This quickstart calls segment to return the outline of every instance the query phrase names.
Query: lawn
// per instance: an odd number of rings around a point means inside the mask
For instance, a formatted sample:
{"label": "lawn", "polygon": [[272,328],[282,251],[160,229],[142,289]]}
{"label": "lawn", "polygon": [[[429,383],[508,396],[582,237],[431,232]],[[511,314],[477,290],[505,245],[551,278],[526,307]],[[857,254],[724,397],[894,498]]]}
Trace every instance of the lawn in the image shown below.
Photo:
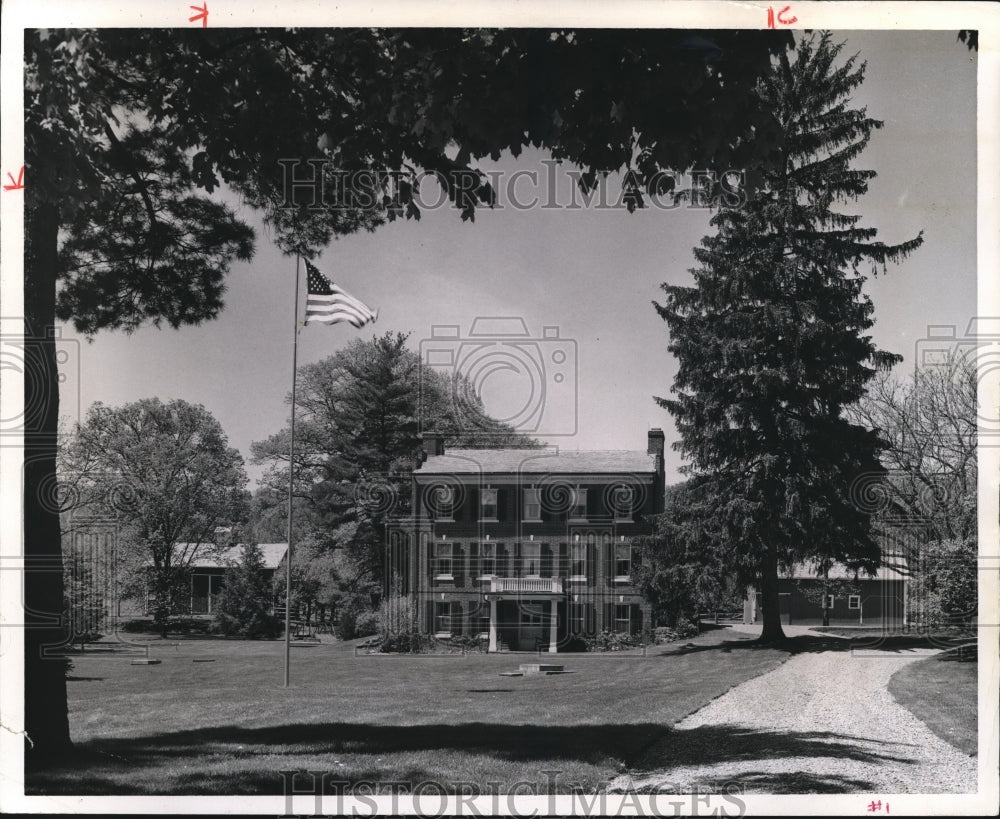
{"label": "lawn", "polygon": [[68,686],[71,730],[77,753],[73,761],[28,772],[28,793],[94,794],[283,794],[281,770],[329,771],[332,780],[491,783],[501,793],[517,781],[538,782],[544,792],[594,791],[667,734],[673,724],[739,683],[775,668],[790,655],[786,650],[752,646],[745,635],[722,629],[702,634],[688,643],[654,647],[648,654],[566,654],[553,659],[574,673],[555,676],[504,677],[499,674],[536,659],[533,655],[355,656],[351,645],[331,644],[292,649],[292,688],[281,688],[283,643],[270,641],[192,640],[152,641],[151,656],[162,661],[159,665],[133,666],[127,657],[74,655]]}
{"label": "lawn", "polygon": [[978,664],[974,654],[952,650],[907,665],[891,677],[889,690],[896,700],[926,724],[933,733],[969,755],[976,755],[978,731],[977,714],[977,676]]}

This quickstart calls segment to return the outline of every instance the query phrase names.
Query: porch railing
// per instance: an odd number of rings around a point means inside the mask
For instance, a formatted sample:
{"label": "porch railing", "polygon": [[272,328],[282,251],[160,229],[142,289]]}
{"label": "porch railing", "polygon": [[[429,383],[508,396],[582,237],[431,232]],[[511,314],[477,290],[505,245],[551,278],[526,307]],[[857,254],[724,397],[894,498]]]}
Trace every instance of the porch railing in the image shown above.
{"label": "porch railing", "polygon": [[555,578],[499,578],[495,577],[490,579],[490,592],[497,593],[507,592],[512,593],[537,593],[562,594],[562,580]]}

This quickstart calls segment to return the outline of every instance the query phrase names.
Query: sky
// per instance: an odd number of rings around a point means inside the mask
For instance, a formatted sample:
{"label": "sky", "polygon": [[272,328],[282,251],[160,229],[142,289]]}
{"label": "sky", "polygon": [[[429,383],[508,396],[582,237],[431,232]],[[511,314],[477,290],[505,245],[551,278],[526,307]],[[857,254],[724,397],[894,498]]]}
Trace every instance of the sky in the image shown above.
{"label": "sky", "polygon": [[[526,430],[563,449],[645,449],[647,429],[660,426],[666,433],[668,482],[679,479],[680,456],[669,447],[677,438],[670,416],[652,398],[668,395],[677,366],[667,350],[668,332],[651,303],[662,296],[661,283],[690,284],[693,248],[710,229],[707,210],[650,208],[630,214],[623,208],[514,208],[504,190],[516,171],[526,171],[516,181],[515,196],[522,204],[545,192],[549,174],[563,203],[571,196],[566,166],[554,167],[541,152],[479,165],[501,175],[501,208],[479,211],[474,223],[463,222],[451,207],[428,208],[419,222],[398,222],[335,241],[315,263],[330,279],[380,312],[378,324],[358,330],[345,324],[301,328],[298,347],[299,365],[322,360],[354,339],[392,330],[409,333],[413,350],[462,350],[477,317],[513,317],[527,326],[529,347],[518,348],[524,370],[496,370],[481,383],[487,410],[502,417],[536,410]],[[953,325],[961,337],[976,312],[976,56],[949,31],[843,32],[845,55],[858,51],[867,62],[866,79],[854,101],[884,123],[857,164],[879,172],[867,195],[850,208],[887,243],[903,242],[923,230],[926,243],[908,259],[866,285],[875,307],[874,339],[881,347],[904,356],[901,374],[913,367],[915,352],[930,326]],[[179,330],[144,328],[131,335],[105,331],[89,342],[68,326],[61,328],[67,360],[62,367],[61,415],[75,422],[95,400],[114,405],[152,396],[201,403],[213,413],[246,459],[252,481],[263,471],[249,463],[251,442],[266,438],[286,425],[292,373],[294,258],[282,257],[256,214],[232,199],[241,216],[258,230],[255,260],[234,265],[229,277],[225,310],[216,321]],[[459,326],[460,337],[439,343],[432,338],[434,325]],[[499,361],[496,344],[479,364]],[[544,402],[532,390],[546,383]]]}

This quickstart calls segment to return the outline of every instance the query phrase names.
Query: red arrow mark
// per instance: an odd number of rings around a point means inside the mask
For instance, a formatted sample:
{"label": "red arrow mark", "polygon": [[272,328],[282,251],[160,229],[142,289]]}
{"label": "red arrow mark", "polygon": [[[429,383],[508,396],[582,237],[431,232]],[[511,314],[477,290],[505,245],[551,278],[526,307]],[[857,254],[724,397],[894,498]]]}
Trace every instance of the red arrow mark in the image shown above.
{"label": "red arrow mark", "polygon": [[194,22],[198,20],[202,20],[202,27],[207,27],[209,10],[207,8],[207,2],[205,2],[202,7],[190,6],[191,9],[200,13],[189,18],[189,22]]}
{"label": "red arrow mark", "polygon": [[15,180],[10,172],[6,173],[12,184],[3,186],[5,190],[9,191],[12,190],[19,190],[24,189],[23,176],[24,178],[24,166],[22,166],[17,179]]}

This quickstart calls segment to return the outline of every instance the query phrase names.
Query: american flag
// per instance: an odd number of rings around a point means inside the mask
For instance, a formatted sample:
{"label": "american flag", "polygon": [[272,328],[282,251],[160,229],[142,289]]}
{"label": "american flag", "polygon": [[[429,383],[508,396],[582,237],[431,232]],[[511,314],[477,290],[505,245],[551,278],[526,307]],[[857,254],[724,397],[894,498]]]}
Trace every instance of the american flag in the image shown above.
{"label": "american flag", "polygon": [[328,279],[309,261],[305,261],[307,272],[307,296],[305,324],[315,323],[330,324],[346,321],[358,328],[369,322],[374,322],[377,318],[377,311],[373,312],[367,305],[344,291]]}

